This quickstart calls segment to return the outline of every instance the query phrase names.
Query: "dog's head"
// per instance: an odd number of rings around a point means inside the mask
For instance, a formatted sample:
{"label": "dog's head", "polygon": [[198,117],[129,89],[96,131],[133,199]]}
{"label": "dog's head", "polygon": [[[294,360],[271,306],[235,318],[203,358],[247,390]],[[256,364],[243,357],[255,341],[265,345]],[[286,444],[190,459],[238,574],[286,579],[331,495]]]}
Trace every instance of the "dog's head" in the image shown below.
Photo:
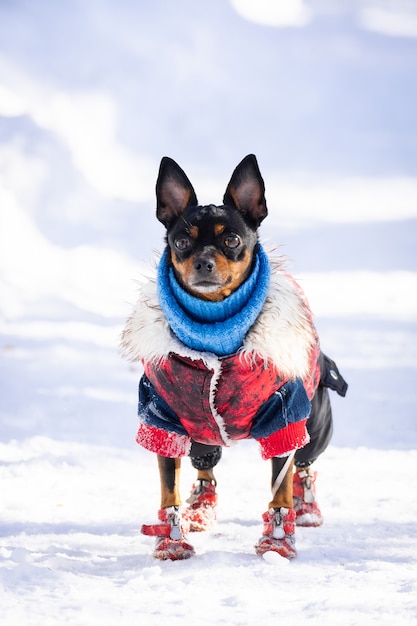
{"label": "dog's head", "polygon": [[267,214],[264,184],[255,155],[247,155],[234,171],[225,192],[222,205],[199,205],[194,189],[184,171],[170,158],[164,157],[161,162],[156,186],[157,206],[157,217],[165,226],[170,259],[177,279],[186,291],[204,300],[221,301],[235,291],[250,273],[258,240],[257,231],[259,225]]}

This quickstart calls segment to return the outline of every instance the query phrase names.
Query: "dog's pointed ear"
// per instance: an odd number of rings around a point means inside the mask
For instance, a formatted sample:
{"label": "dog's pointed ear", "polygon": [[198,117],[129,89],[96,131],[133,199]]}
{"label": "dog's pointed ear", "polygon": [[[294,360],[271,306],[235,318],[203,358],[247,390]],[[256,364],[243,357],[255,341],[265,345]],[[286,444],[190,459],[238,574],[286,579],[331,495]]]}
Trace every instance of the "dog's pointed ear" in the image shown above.
{"label": "dog's pointed ear", "polygon": [[245,157],[239,164],[234,171],[225,193],[223,200],[223,204],[234,206],[238,209],[247,220],[258,226],[268,214],[265,197],[265,187],[255,155],[251,154]]}
{"label": "dog's pointed ear", "polygon": [[189,206],[198,204],[197,198],[194,189],[185,173],[174,160],[168,157],[163,157],[161,161],[156,186],[157,207],[156,212],[158,220],[168,227],[175,218],[182,214],[185,209]]}

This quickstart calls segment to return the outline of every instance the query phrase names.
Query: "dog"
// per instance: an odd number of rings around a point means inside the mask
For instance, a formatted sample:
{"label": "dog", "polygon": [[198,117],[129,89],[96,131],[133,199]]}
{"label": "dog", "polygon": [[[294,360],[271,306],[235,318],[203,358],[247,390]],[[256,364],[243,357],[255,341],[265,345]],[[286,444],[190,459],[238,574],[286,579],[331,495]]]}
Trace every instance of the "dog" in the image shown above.
{"label": "dog", "polygon": [[[271,460],[271,499],[263,516],[263,532],[255,547],[258,556],[272,551],[287,559],[295,558],[295,525],[316,526],[324,521],[316,499],[316,473],[310,467],[331,441],[333,423],[328,387],[345,396],[347,386],[335,363],[321,352],[310,309],[301,288],[285,270],[282,257],[275,258],[265,251],[259,239],[259,227],[268,214],[264,184],[255,155],[249,154],[237,165],[227,186],[222,204],[199,205],[193,186],[184,171],[169,157],[162,157],[156,185],[156,217],[166,228],[165,249],[159,261],[156,274],[143,287],[122,334],[122,352],[127,359],[141,362],[144,370],[139,387],[139,427],[136,439],[139,444],[157,455],[161,488],[161,498],[157,524],[143,524],[141,533],[155,537],[154,557],[164,560],[186,559],[196,554],[187,533],[209,529],[216,520],[217,486],[214,469],[221,457],[222,448],[238,440],[253,438],[259,443],[262,458]],[[180,494],[180,467],[183,456],[189,456],[198,473],[187,506],[183,509]]]}

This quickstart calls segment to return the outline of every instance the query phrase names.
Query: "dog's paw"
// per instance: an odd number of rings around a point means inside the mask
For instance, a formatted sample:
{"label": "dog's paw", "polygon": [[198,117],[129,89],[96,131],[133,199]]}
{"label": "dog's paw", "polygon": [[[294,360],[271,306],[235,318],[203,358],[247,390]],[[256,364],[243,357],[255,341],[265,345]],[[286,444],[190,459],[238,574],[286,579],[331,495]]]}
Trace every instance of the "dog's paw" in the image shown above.
{"label": "dog's paw", "polygon": [[174,540],[169,537],[157,537],[155,547],[153,554],[154,557],[161,560],[184,560],[196,555],[193,546],[184,538]]}
{"label": "dog's paw", "polygon": [[201,532],[210,530],[214,525],[216,521],[216,513],[214,508],[210,506],[200,506],[202,507],[194,508],[190,507],[184,511],[184,517],[189,524],[189,532]]}
{"label": "dog's paw", "polygon": [[283,558],[281,554],[271,550],[269,550],[263,554],[262,557],[265,562],[275,567],[286,567],[289,563],[291,559]]}
{"label": "dog's paw", "polygon": [[263,556],[270,563],[274,557],[272,553],[289,560],[296,558],[297,554],[295,547],[293,537],[286,537],[279,539],[272,537],[268,537],[262,536],[255,546],[256,553],[260,556]]}
{"label": "dog's paw", "polygon": [[320,510],[315,503],[311,504],[305,504],[296,511],[296,525],[302,527],[320,527],[323,523],[323,518]]}
{"label": "dog's paw", "polygon": [[263,534],[255,546],[256,553],[262,557],[268,552],[273,552],[280,556],[290,560],[296,556],[294,529],[295,525],[295,512],[293,509],[281,508],[270,509],[263,514],[264,528]]}
{"label": "dog's paw", "polygon": [[189,523],[189,532],[200,532],[210,530],[214,525],[216,521],[216,514],[217,496],[215,486],[215,482],[206,480],[199,479],[193,486],[190,496],[187,500],[188,506],[183,512],[183,519]]}
{"label": "dog's paw", "polygon": [[321,526],[323,523],[323,517],[316,499],[316,489],[317,471],[313,472],[310,467],[298,469],[294,474],[293,483],[293,495],[294,509],[296,513],[296,526],[313,527]]}

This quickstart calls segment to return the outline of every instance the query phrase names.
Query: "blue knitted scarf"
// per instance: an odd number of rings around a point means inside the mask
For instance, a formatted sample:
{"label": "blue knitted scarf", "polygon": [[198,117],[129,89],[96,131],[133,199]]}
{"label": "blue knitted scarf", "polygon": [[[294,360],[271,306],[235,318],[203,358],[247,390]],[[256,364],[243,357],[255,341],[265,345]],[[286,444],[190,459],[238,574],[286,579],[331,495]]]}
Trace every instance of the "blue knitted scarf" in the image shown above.
{"label": "blue knitted scarf", "polygon": [[254,268],[247,280],[234,292],[222,301],[214,302],[199,299],[187,293],[179,284],[174,275],[173,269],[168,264],[167,250],[161,257],[158,268],[158,295],[161,308],[173,332],[181,342],[190,348],[197,351],[211,352],[219,356],[226,356],[234,353],[242,346],[245,336],[257,318],[263,307],[268,292],[270,275],[269,260],[261,245],[259,245]]}

